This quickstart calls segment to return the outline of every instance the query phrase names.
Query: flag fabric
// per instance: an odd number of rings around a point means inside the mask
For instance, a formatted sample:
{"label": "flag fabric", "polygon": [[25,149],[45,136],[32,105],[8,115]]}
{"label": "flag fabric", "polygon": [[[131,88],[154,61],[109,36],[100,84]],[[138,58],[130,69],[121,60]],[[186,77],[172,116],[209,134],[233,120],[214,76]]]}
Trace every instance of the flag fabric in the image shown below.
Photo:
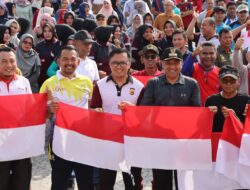
{"label": "flag fabric", "polygon": [[71,161],[106,169],[121,171],[127,171],[128,169],[125,164],[124,158],[123,135],[123,125],[121,116],[107,113],[102,113],[90,110],[83,109],[65,104],[59,102],[59,108],[56,115],[56,125],[54,130],[53,145],[53,152],[58,156],[64,159]]}
{"label": "flag fabric", "polygon": [[0,116],[0,161],[8,161],[22,159],[40,155],[44,153],[45,137],[46,108],[47,98],[45,94],[28,94],[24,95],[0,96],[0,111],[1,109]]}
{"label": "flag fabric", "polygon": [[248,111],[246,115],[244,131],[242,136],[240,149],[239,154],[239,162],[237,174],[239,183],[245,188],[246,188],[250,189],[250,182],[249,178],[250,174],[250,154],[249,156],[250,147],[250,108],[248,104]]}
{"label": "flag fabric", "polygon": [[212,143],[212,154],[213,166],[211,170],[182,170],[178,171],[178,186],[180,190],[222,190],[237,189],[241,188],[241,187],[238,182],[227,177],[220,173],[216,172],[216,167],[217,163],[216,162],[218,146],[219,141],[221,137],[222,133],[212,133],[211,141]]}
{"label": "flag fabric", "polygon": [[145,168],[166,169],[210,169],[212,165],[211,150],[211,142],[210,142],[212,127],[213,113],[208,110],[208,108],[188,107],[177,107],[141,106],[127,107],[123,112],[123,119],[125,126],[124,132],[125,150],[125,158],[128,165]]}
{"label": "flag fabric", "polygon": [[241,143],[241,140],[243,132],[243,125],[239,119],[235,116],[233,112],[230,112],[229,116],[225,119],[223,129],[222,135],[220,139],[217,152],[216,163],[216,171],[226,176],[227,177],[235,180],[237,177],[239,155],[239,151]]}

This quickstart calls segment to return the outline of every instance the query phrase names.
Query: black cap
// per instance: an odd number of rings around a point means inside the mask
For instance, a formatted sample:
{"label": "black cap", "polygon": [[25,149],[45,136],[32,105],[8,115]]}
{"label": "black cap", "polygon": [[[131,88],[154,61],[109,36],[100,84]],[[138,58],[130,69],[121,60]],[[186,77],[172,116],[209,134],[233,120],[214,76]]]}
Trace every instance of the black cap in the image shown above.
{"label": "black cap", "polygon": [[90,34],[85,30],[82,30],[78,31],[76,34],[75,32],[74,39],[74,40],[78,40],[88,43],[93,43],[94,42]]}
{"label": "black cap", "polygon": [[161,60],[166,60],[164,61],[172,59],[177,59],[181,61],[183,60],[183,57],[181,51],[175,48],[171,47],[166,49],[165,49],[161,56]]}
{"label": "black cap", "polygon": [[223,66],[220,70],[219,74],[219,78],[222,79],[226,77],[231,77],[235,79],[238,79],[239,77],[239,71],[235,68],[231,66]]}
{"label": "black cap", "polygon": [[148,51],[152,51],[159,55],[159,51],[157,47],[151,44],[144,46],[142,53],[144,54]]}
{"label": "black cap", "polygon": [[214,12],[220,12],[220,11],[224,13],[226,13],[226,10],[221,6],[215,6],[213,9]]}

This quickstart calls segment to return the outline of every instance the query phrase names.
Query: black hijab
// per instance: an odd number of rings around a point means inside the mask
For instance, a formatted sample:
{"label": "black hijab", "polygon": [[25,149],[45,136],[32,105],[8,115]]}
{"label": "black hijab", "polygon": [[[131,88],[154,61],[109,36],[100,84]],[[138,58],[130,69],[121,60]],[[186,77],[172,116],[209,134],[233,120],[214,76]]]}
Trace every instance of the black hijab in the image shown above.
{"label": "black hijab", "polygon": [[107,26],[100,26],[96,28],[94,33],[97,43],[101,44],[102,45],[107,45],[105,44],[109,41],[112,31],[113,31],[113,27]]}

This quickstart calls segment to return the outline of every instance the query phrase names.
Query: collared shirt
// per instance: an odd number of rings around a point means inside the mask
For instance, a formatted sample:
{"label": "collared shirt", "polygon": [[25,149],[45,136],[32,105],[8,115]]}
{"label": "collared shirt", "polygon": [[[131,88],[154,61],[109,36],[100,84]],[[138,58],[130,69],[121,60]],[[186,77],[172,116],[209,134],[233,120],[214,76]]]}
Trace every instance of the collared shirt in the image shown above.
{"label": "collared shirt", "polygon": [[178,81],[174,84],[169,83],[166,77],[166,75],[159,76],[149,80],[145,89],[143,98],[141,104],[142,105],[164,106],[199,106],[201,105],[200,98],[200,93],[197,81],[191,78],[184,76],[181,73]]}
{"label": "collared shirt", "polygon": [[0,78],[0,96],[6,95],[10,95],[27,94],[32,94],[31,89],[29,81],[25,77],[17,75],[14,75],[12,79],[9,81],[3,80],[5,79]]}
{"label": "collared shirt", "polygon": [[218,46],[217,51],[217,57],[215,62],[216,63],[214,64],[220,68],[224,66],[225,65],[232,65],[232,52],[230,49],[229,52],[225,51],[221,46]]}
{"label": "collared shirt", "polygon": [[81,75],[88,77],[92,82],[95,81],[99,80],[100,79],[98,71],[97,65],[95,61],[90,59],[87,56],[85,60],[81,59],[80,62],[79,66],[77,67],[76,72]]}
{"label": "collared shirt", "polygon": [[237,16],[236,16],[232,19],[228,17],[227,16],[224,22],[226,25],[229,25],[234,22],[237,21],[238,17],[237,19]]}
{"label": "collared shirt", "polygon": [[100,80],[99,80],[95,86],[91,103],[91,107],[94,108],[103,108],[104,112],[109,113],[120,115],[121,115],[121,111],[118,107],[118,104],[122,101],[128,101],[132,103],[133,104],[137,104],[142,96],[143,90],[144,85],[139,81],[133,77],[131,76],[128,77],[126,82],[121,86],[120,86],[115,82],[111,76],[108,76],[104,78]]}
{"label": "collared shirt", "polygon": [[71,79],[64,77],[60,72],[62,71],[57,71],[56,75],[46,80],[43,84],[40,90],[40,94],[41,93],[47,92],[47,89],[51,91],[53,97],[57,99],[58,101],[74,106],[87,109],[88,107],[88,101],[92,95],[93,87],[92,83],[89,78],[83,76],[76,73],[75,77]]}

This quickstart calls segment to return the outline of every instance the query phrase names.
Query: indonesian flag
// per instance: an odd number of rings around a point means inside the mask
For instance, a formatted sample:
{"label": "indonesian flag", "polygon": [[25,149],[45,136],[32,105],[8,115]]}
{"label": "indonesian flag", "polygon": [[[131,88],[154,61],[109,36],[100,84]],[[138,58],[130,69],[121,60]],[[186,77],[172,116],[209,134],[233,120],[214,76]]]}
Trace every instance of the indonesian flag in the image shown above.
{"label": "indonesian flag", "polygon": [[128,107],[123,111],[123,119],[125,123],[124,137],[125,145],[125,155],[127,164],[132,166],[145,168],[168,169],[208,169],[212,167],[211,148],[211,141],[210,143],[213,118],[213,113],[206,108],[184,107],[162,107],[156,106],[152,107],[146,106]]}
{"label": "indonesian flag", "polygon": [[211,170],[186,170],[178,171],[178,186],[180,190],[227,190],[243,188],[236,181],[224,176],[223,174],[216,172],[216,167],[217,163],[216,162],[218,146],[222,133],[212,133],[211,141],[212,143],[212,154],[213,166]]}
{"label": "indonesian flag", "polygon": [[239,151],[241,143],[241,140],[243,132],[243,125],[239,119],[235,116],[233,112],[230,112],[229,116],[225,119],[223,129],[222,135],[219,142],[216,161],[216,171],[232,179],[236,179],[237,177],[237,172],[239,156]]}
{"label": "indonesian flag", "polygon": [[46,95],[42,94],[29,94],[25,95],[0,96],[0,136],[0,161],[6,161],[17,160],[27,158],[44,154],[45,136],[46,107],[46,103],[47,99]]}
{"label": "indonesian flag", "polygon": [[67,160],[106,169],[115,170],[120,171],[118,170],[126,171],[127,169],[124,162],[123,131],[122,116],[104,113],[83,109],[65,104],[59,102],[59,108],[56,115],[56,125],[54,130],[53,151],[56,155],[66,160]]}
{"label": "indonesian flag", "polygon": [[245,127],[244,132],[242,136],[241,147],[240,146],[239,159],[238,178],[238,180],[242,186],[246,188],[250,188],[250,182],[249,178],[250,174],[250,154],[249,156],[250,150],[250,110],[249,112],[250,107],[249,106],[245,121]]}

